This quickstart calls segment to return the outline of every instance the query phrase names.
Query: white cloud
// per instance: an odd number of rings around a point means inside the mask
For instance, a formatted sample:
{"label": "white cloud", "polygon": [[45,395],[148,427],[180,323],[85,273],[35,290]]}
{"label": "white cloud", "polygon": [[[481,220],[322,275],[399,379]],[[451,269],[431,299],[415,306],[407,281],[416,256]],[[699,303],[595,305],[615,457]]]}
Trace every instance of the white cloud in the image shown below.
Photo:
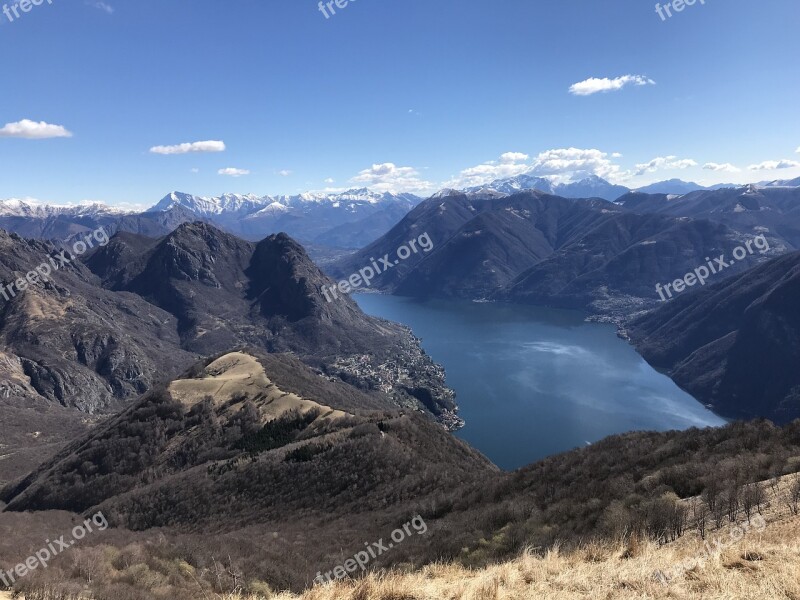
{"label": "white cloud", "polygon": [[114,8],[105,2],[101,1],[95,1],[86,3],[108,14],[113,14]]}
{"label": "white cloud", "polygon": [[251,174],[249,170],[242,169],[230,167],[228,168],[218,169],[218,174],[223,175],[234,177],[238,177]]}
{"label": "white cloud", "polygon": [[500,162],[504,164],[508,164],[526,161],[529,159],[529,155],[519,152],[505,152],[500,157]]}
{"label": "white cloud", "polygon": [[618,180],[626,178],[626,174],[621,171],[619,165],[614,164],[607,153],[597,149],[583,149],[571,147],[571,148],[552,149],[541,153],[535,158],[530,172],[537,175],[554,175],[566,179],[573,179],[590,175],[595,175],[608,180]]}
{"label": "white cloud", "polygon": [[286,177],[292,174],[292,171],[290,170],[284,169],[280,171],[277,174],[283,177]]}
{"label": "white cloud", "polygon": [[336,182],[335,181],[333,178],[328,178],[324,180],[324,183],[328,184],[332,184]]}
{"label": "white cloud", "polygon": [[625,75],[614,79],[606,78],[597,78],[593,77],[574,84],[569,88],[569,92],[574,95],[585,96],[603,92],[617,91],[628,85],[642,86],[649,85],[655,85],[655,81],[644,76],[638,75]]}
{"label": "white cloud", "polygon": [[497,160],[484,163],[461,171],[458,176],[443,183],[443,187],[456,188],[475,187],[488,184],[495,180],[526,174],[549,177],[555,180],[570,180],[595,175],[610,180],[624,180],[629,176],[608,157],[618,158],[620,153],[609,154],[596,149],[562,148],[549,150],[539,154],[531,160],[529,155],[518,152],[506,152]]}
{"label": "white cloud", "polygon": [[730,163],[724,163],[722,164],[718,163],[710,162],[703,165],[703,169],[708,170],[719,172],[729,172],[734,173],[742,170],[735,166]]}
{"label": "white cloud", "polygon": [[800,167],[800,162],[787,159],[780,160],[766,161],[748,166],[748,169],[753,171],[766,170],[775,170],[791,168]]}
{"label": "white cloud", "polygon": [[192,168],[191,171],[193,173],[199,173],[199,169],[197,168]]}
{"label": "white cloud", "polygon": [[0,137],[7,137],[29,139],[40,139],[55,138],[72,137],[73,134],[64,127],[60,125],[49,124],[43,121],[37,122],[28,119],[24,119],[18,122],[8,123],[0,129]]}
{"label": "white cloud", "polygon": [[646,163],[636,164],[636,175],[642,175],[649,172],[655,172],[659,170],[680,169],[685,169],[698,166],[698,163],[692,159],[679,159],[675,156],[669,156],[665,157],[657,157]]}
{"label": "white cloud", "polygon": [[194,142],[177,144],[178,145],[155,146],[149,149],[150,153],[165,155],[175,155],[200,152],[222,152],[227,149],[223,141],[211,140]]}
{"label": "white cloud", "polygon": [[414,167],[399,167],[392,163],[384,163],[380,164],[373,164],[370,168],[360,171],[358,175],[351,179],[351,183],[360,184],[380,192],[402,192],[425,191],[433,188],[434,184],[421,178],[419,173]]}

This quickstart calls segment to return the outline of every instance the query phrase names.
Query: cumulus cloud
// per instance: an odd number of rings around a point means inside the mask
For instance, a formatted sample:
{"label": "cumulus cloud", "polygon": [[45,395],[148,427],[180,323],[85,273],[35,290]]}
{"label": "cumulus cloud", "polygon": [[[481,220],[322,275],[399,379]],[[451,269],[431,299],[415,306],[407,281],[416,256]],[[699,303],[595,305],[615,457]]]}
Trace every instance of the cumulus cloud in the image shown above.
{"label": "cumulus cloud", "polygon": [[249,170],[242,169],[230,167],[228,168],[218,169],[218,174],[223,175],[234,177],[238,177],[247,175],[251,174]]}
{"label": "cumulus cloud", "polygon": [[504,164],[510,164],[525,161],[529,159],[529,155],[519,152],[505,152],[500,157],[500,162]]}
{"label": "cumulus cloud", "polygon": [[698,166],[698,163],[692,159],[679,159],[675,156],[669,156],[665,157],[657,157],[646,163],[636,164],[636,175],[642,175],[649,172],[655,172],[659,170],[680,169],[685,169]]}
{"label": "cumulus cloud", "polygon": [[336,182],[335,181],[333,178],[326,178],[324,181],[324,183],[328,184],[332,184]]}
{"label": "cumulus cloud", "polygon": [[31,139],[36,139],[59,138],[72,137],[73,134],[64,127],[60,125],[49,124],[43,121],[37,122],[27,119],[16,122],[8,123],[0,129],[0,137]]}
{"label": "cumulus cloud", "polygon": [[150,153],[165,155],[175,155],[191,153],[224,152],[227,149],[223,141],[213,140],[189,142],[175,145],[161,145],[150,148]]}
{"label": "cumulus cloud", "polygon": [[741,169],[735,166],[730,163],[724,163],[722,164],[718,163],[710,162],[703,165],[703,169],[708,170],[719,172],[732,172],[730,173],[740,172]]}
{"label": "cumulus cloud", "polygon": [[597,78],[593,77],[574,84],[569,88],[569,92],[574,95],[581,96],[586,96],[603,92],[617,91],[629,85],[640,86],[655,85],[655,81],[642,75],[626,75],[616,78]]}
{"label": "cumulus cloud", "polygon": [[292,174],[292,172],[291,170],[283,169],[278,172],[278,176],[279,175],[283,177],[286,177]]}
{"label": "cumulus cloud", "polygon": [[621,171],[620,167],[611,160],[614,156],[597,149],[585,149],[570,147],[571,148],[552,149],[541,153],[534,158],[530,173],[538,175],[554,175],[563,178],[575,178],[595,175],[610,180],[617,180],[625,178],[625,174]]}
{"label": "cumulus cloud", "polygon": [[373,164],[370,168],[360,171],[358,175],[350,179],[352,183],[363,185],[379,192],[402,192],[425,191],[433,188],[434,184],[422,179],[418,171],[412,167],[401,167],[388,162],[380,164]]}
{"label": "cumulus cloud", "polygon": [[753,171],[766,170],[775,170],[792,168],[796,167],[800,167],[800,162],[787,159],[782,160],[764,161],[764,162],[748,166],[748,169]]}

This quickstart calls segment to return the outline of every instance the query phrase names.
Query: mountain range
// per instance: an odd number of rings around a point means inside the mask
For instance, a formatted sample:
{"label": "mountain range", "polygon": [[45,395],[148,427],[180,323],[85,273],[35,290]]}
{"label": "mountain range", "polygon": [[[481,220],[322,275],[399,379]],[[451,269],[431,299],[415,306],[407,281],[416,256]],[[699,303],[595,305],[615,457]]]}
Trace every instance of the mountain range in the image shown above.
{"label": "mountain range", "polygon": [[307,244],[345,248],[359,248],[379,237],[422,199],[412,194],[377,193],[361,188],[338,193],[308,193],[292,196],[266,196],[227,194],[217,197],[204,197],[173,191],[148,210],[141,212],[120,210],[97,203],[72,206],[54,206],[23,200],[0,201],[0,227],[27,237],[60,241],[101,226],[110,234],[120,231],[155,237],[168,234],[180,224],[195,221],[205,221],[247,240],[257,241],[270,234],[285,232]]}
{"label": "mountain range", "polygon": [[[270,234],[284,232],[301,241],[317,260],[327,260],[331,248],[356,249],[365,247],[387,232],[423,199],[413,194],[377,193],[365,188],[339,192],[311,192],[290,196],[260,196],[252,194],[226,194],[216,197],[199,196],[173,191],[146,211],[127,211],[97,203],[69,206],[53,206],[33,201],[16,199],[0,201],[0,228],[26,237],[61,242],[103,226],[110,235],[119,231],[155,237],[166,235],[184,222],[205,221],[249,241],[257,241]],[[528,190],[535,190],[567,198],[599,198],[615,202],[633,191],[624,186],[612,184],[595,175],[569,182],[562,182],[554,178],[523,175],[496,180],[489,184],[457,190],[470,196],[500,197]],[[634,191],[647,194],[684,195],[693,192],[742,187],[724,184],[706,187],[672,178]],[[798,187],[800,180],[755,183],[758,188],[781,187]],[[444,190],[435,195],[449,195],[453,190]]]}

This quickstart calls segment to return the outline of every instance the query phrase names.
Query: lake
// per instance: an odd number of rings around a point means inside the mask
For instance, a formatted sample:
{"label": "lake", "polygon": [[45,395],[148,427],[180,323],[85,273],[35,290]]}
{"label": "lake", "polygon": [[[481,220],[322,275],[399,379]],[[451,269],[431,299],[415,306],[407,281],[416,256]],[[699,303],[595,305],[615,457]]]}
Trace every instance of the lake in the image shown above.
{"label": "lake", "polygon": [[514,469],[553,454],[592,443],[609,435],[635,430],[669,430],[722,425],[726,423],[673,383],[671,379],[650,367],[627,342],[619,338],[613,325],[585,322],[582,313],[537,307],[444,300],[421,300],[374,294],[354,294],[354,298],[366,313],[410,326],[434,361],[446,367],[448,385],[456,391],[460,414],[467,426],[455,433],[504,469]]}

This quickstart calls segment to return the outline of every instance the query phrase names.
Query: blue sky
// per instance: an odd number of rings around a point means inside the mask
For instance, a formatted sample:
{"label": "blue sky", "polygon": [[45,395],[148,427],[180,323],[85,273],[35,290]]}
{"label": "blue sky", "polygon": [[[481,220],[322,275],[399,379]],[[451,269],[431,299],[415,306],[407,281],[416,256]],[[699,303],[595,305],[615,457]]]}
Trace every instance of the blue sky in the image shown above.
{"label": "blue sky", "polygon": [[[210,195],[228,191],[278,194],[311,189],[361,187],[432,192],[444,185],[461,186],[528,170],[564,178],[591,172],[631,186],[674,177],[704,182],[742,182],[800,177],[800,86],[798,77],[800,4],[795,0],[704,0],[663,21],[650,0],[356,0],[327,20],[314,0],[50,0],[11,21],[0,13],[0,50],[3,56],[0,101],[0,198],[30,197],[60,204],[88,200],[151,205],[171,190]],[[211,141],[220,143],[192,146],[204,152],[155,153],[150,148]]]}

